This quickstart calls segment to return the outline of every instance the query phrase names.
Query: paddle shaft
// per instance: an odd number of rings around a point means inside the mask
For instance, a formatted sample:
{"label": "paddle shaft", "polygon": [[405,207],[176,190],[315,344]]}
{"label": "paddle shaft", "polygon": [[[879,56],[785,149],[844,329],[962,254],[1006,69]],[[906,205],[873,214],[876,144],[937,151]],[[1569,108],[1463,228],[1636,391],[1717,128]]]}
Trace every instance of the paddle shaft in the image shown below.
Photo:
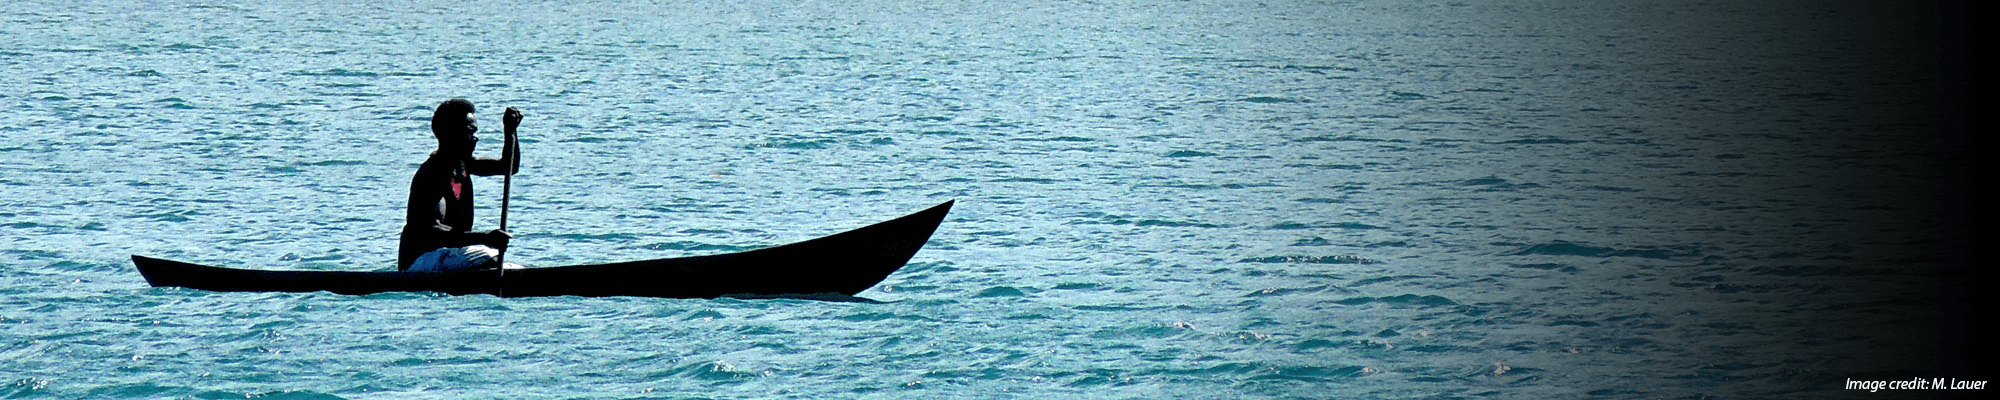
{"label": "paddle shaft", "polygon": [[[511,177],[513,173],[513,161],[518,159],[518,155],[510,153],[509,165],[509,169],[503,177],[503,194],[500,223],[499,222],[500,230],[505,230],[506,226],[508,205],[511,193]],[[497,275],[504,281],[505,269],[504,259],[509,245],[501,248],[495,262],[500,265]],[[504,285],[496,288],[496,295],[504,297]]]}
{"label": "paddle shaft", "polygon": [[[503,153],[507,156],[505,173],[503,177],[503,194],[499,226],[500,230],[505,231],[507,227],[507,219],[511,193],[511,178],[518,168],[518,138],[515,127],[510,124],[505,127],[505,143],[503,143]],[[508,246],[500,249],[496,262],[503,265]]]}
{"label": "paddle shaft", "polygon": [[[500,230],[505,231],[507,226],[507,214],[509,206],[509,200],[511,193],[511,176],[513,171],[510,170],[503,178],[503,196],[499,226]],[[496,260],[504,264],[504,257],[508,246],[500,248],[500,253]]]}
{"label": "paddle shaft", "polygon": [[[509,164],[508,169],[503,177],[503,195],[499,227],[502,231],[506,230],[507,224],[507,217],[511,192],[511,177],[514,171],[512,169],[517,155],[510,154]],[[501,253],[504,258],[504,246]]]}

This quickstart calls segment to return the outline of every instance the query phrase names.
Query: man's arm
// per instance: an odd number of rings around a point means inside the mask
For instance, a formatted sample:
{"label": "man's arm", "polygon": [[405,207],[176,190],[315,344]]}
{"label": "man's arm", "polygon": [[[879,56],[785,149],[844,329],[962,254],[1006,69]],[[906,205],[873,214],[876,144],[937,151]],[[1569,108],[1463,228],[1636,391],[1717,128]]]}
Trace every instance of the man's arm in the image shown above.
{"label": "man's arm", "polygon": [[499,158],[476,158],[466,164],[467,172],[474,175],[487,176],[515,174],[519,169],[517,127],[525,116],[517,108],[508,107],[503,115],[504,141],[502,152]]}

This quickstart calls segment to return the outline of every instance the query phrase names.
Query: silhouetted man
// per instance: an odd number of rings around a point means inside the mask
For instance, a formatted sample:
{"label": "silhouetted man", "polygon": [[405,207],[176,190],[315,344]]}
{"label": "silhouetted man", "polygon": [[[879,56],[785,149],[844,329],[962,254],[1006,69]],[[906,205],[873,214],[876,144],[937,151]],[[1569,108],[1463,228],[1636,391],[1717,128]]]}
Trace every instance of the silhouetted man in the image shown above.
{"label": "silhouetted man", "polygon": [[503,117],[505,145],[499,158],[477,158],[472,154],[478,141],[475,110],[472,103],[464,99],[451,99],[439,105],[431,121],[431,128],[438,142],[438,149],[420,166],[411,183],[406,224],[402,232],[399,250],[398,270],[438,272],[499,267],[497,260],[501,250],[506,248],[512,235],[503,230],[473,231],[474,193],[471,175],[491,176],[516,173],[519,167],[516,129],[524,116],[515,108],[507,108]]}

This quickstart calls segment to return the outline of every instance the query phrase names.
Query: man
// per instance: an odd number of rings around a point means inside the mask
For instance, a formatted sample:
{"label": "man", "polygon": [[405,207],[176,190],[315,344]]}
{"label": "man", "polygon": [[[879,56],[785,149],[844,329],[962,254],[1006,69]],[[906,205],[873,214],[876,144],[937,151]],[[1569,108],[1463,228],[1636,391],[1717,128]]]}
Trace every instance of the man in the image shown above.
{"label": "man", "polygon": [[468,269],[496,268],[499,255],[513,236],[504,230],[472,231],[474,190],[470,175],[490,176],[516,173],[519,167],[516,129],[524,115],[515,108],[507,108],[503,117],[505,143],[500,158],[477,158],[472,154],[478,140],[474,105],[466,99],[452,99],[439,104],[431,122],[432,131],[438,141],[438,148],[419,168],[411,182],[407,219],[400,239],[398,270],[428,272],[444,272]]}

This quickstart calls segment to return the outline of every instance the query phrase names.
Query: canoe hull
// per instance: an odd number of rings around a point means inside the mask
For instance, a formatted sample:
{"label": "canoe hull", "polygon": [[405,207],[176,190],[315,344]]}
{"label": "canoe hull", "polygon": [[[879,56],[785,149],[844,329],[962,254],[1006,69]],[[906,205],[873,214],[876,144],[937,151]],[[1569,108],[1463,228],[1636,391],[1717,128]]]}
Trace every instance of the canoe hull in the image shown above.
{"label": "canoe hull", "polygon": [[627,262],[524,269],[468,271],[451,273],[256,270],[216,267],[133,255],[134,264],[152,286],[243,292],[306,292],[323,291],[352,295],[392,292],[437,292],[457,295],[488,294],[509,297],[548,296],[623,296],[689,298],[708,298],[735,295],[779,296],[836,293],[850,297],[875,285],[905,264],[928,240],[955,202],[949,201],[914,214],[826,237],[745,252]]}

